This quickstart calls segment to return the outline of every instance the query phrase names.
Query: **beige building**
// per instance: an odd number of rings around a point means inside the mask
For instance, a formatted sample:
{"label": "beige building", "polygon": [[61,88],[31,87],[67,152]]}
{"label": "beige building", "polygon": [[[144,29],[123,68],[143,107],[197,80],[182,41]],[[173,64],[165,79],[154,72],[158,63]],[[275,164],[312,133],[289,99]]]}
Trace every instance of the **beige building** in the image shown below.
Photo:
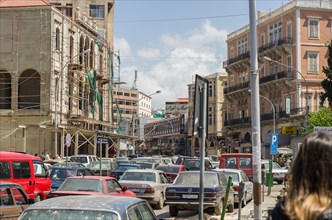
{"label": "beige building", "polygon": [[[262,149],[263,157],[269,157],[270,134],[274,132],[273,117],[276,123],[275,128],[279,136],[279,146],[295,147],[301,139],[298,134],[305,131],[307,119],[307,105],[310,112],[317,111],[319,107],[319,97],[322,90],[320,83],[325,77],[322,71],[322,67],[327,65],[327,46],[332,40],[331,17],[332,4],[331,0],[309,1],[294,0],[269,13],[258,12],[257,29],[259,72],[259,85],[261,97],[260,101]],[[227,101],[225,122],[224,123],[227,134],[226,145],[231,151],[240,152],[251,152],[251,102],[249,89],[250,81],[250,35],[249,24],[229,34],[227,39],[228,59],[223,64],[228,76],[228,86],[223,90]],[[274,118],[272,104],[275,110]],[[282,134],[281,130],[288,131]]]}
{"label": "beige building", "polygon": [[[0,150],[23,151],[32,154],[47,151],[53,156],[58,153],[63,157],[67,151],[69,155],[81,153],[97,154],[102,146],[102,154],[107,157],[110,149],[119,147],[120,136],[113,132],[114,128],[110,110],[112,103],[110,91],[109,60],[109,45],[99,36],[95,25],[83,14],[77,13],[72,17],[68,17],[44,1],[0,1],[0,35],[1,39],[0,52]],[[99,143],[97,137],[101,134],[106,136],[107,142]]]}
{"label": "beige building", "polygon": [[[225,152],[224,143],[225,138],[223,132],[223,126],[225,105],[224,96],[224,88],[227,83],[227,77],[226,73],[220,73],[219,72],[203,77],[208,80],[209,84],[208,93],[208,118],[207,116],[208,124],[208,135],[205,148],[207,156],[212,155],[220,155],[220,153]],[[191,155],[197,155],[199,151],[199,142],[197,138],[192,137],[194,106],[195,83],[193,83],[188,85],[189,100],[188,107],[188,143],[191,148]]]}

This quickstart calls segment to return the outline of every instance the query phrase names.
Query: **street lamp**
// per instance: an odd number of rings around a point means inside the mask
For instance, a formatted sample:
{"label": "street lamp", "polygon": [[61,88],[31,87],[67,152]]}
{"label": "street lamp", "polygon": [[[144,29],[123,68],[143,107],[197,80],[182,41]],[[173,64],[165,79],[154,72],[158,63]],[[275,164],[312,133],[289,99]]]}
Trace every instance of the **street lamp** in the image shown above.
{"label": "street lamp", "polygon": [[[135,124],[136,125],[135,121],[136,117],[136,113],[133,114],[132,124],[132,128],[133,144],[133,155],[134,153],[134,149],[135,151],[134,147],[135,143],[134,145],[135,141],[134,139],[135,135],[135,126],[136,128]],[[161,90],[158,90],[153,93],[147,96],[149,97],[153,96],[153,95],[161,93]],[[145,97],[141,97],[141,98],[137,100],[137,106],[139,106],[139,101],[143,99]]]}
{"label": "street lamp", "polygon": [[55,76],[55,110],[55,124],[55,142],[54,151],[54,155],[57,155],[57,138],[58,140],[57,131],[58,126],[57,117],[57,111],[58,93],[58,87],[59,77],[63,75],[63,72],[66,66],[71,62],[73,58],[77,58],[76,57],[87,53],[90,52],[90,49],[87,49],[87,50],[80,52],[82,53],[77,54],[68,60],[63,66],[61,70],[59,75]]}
{"label": "street lamp", "polygon": [[309,112],[308,99],[308,86],[307,81],[300,71],[296,69],[291,66],[284,64],[278,61],[274,60],[269,57],[265,56],[263,56],[263,59],[267,61],[276,63],[283,66],[291,69],[297,72],[302,78],[306,85],[306,91],[305,102],[306,108],[305,121],[305,125],[306,135],[308,135],[308,116]]}

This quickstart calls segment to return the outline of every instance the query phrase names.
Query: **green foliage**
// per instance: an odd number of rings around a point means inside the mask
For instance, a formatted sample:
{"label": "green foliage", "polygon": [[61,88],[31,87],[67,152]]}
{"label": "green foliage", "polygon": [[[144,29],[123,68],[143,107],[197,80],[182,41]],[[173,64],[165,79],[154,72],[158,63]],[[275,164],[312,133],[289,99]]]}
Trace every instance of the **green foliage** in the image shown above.
{"label": "green foliage", "polygon": [[320,105],[322,106],[324,102],[326,99],[328,100],[330,109],[332,109],[332,41],[331,43],[328,47],[328,57],[327,61],[328,65],[327,67],[323,67],[323,72],[325,73],[326,77],[321,83],[321,85],[325,91],[325,92],[321,94],[320,99]]}
{"label": "green foliage", "polygon": [[309,133],[312,133],[315,126],[332,126],[332,110],[329,109],[325,107],[321,107],[319,111],[309,113],[309,120],[308,118],[309,125],[308,127]]}

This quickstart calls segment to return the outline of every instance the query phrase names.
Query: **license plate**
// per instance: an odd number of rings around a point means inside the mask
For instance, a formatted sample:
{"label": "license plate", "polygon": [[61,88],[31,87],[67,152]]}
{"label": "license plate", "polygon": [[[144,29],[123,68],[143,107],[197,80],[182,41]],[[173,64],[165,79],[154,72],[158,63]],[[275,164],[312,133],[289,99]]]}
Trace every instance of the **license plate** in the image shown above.
{"label": "license plate", "polygon": [[191,194],[187,195],[189,194],[185,194],[181,196],[183,197],[181,198],[193,199],[197,199],[198,197],[198,195],[189,195]]}
{"label": "license plate", "polygon": [[131,189],[132,192],[140,192],[140,189]]}

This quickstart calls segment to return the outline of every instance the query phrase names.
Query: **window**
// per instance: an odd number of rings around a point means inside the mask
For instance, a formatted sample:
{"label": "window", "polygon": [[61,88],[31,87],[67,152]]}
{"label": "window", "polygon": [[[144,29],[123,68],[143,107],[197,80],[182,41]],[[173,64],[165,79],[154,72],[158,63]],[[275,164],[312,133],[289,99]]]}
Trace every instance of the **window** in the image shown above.
{"label": "window", "polygon": [[47,172],[47,169],[41,161],[33,161],[34,169],[34,173],[36,177],[45,177]]}
{"label": "window", "polygon": [[292,23],[291,22],[287,22],[286,27],[286,35],[288,41],[288,38],[292,38]]}
{"label": "window", "polygon": [[318,73],[318,52],[307,52],[308,66],[308,72],[311,73]]}
{"label": "window", "polygon": [[313,39],[319,39],[319,19],[314,19],[310,18],[308,22],[309,25],[308,30],[308,38]]}
{"label": "window", "polygon": [[279,22],[269,26],[269,42],[271,43],[277,41],[282,38],[282,22]]}
{"label": "window", "polygon": [[60,50],[60,29],[58,28],[56,28],[56,35],[55,42],[56,40],[55,44],[56,50]]}
{"label": "window", "polygon": [[10,73],[4,72],[3,74],[3,71],[0,75],[0,109],[11,109],[11,97],[12,95],[11,77]]}
{"label": "window", "polygon": [[69,3],[67,3],[66,6],[66,16],[71,17],[72,17],[73,7],[72,9],[73,5]]}
{"label": "window", "polygon": [[31,176],[30,168],[29,163],[30,162],[13,162],[12,164],[13,168],[14,178],[30,178]]}
{"label": "window", "polygon": [[264,46],[265,42],[265,35],[263,32],[260,36],[260,46]]}
{"label": "window", "polygon": [[25,199],[27,199],[24,195],[21,189],[15,188],[11,188],[13,195],[17,205],[23,205],[27,204],[27,200]]}
{"label": "window", "polygon": [[10,166],[9,162],[0,162],[0,180],[6,179],[10,179],[11,177]]}
{"label": "window", "polygon": [[248,51],[248,40],[247,38],[243,38],[243,39],[238,41],[238,53],[237,53],[238,55],[243,54]]}
{"label": "window", "polygon": [[147,206],[148,205],[144,203],[142,204],[143,203],[139,204],[139,209],[141,213],[142,214],[144,219],[154,219],[154,216],[152,212],[151,213],[151,209]]}
{"label": "window", "polygon": [[104,19],[104,14],[105,12],[104,5],[90,5],[90,12],[89,10],[90,14],[89,12],[90,17],[95,18],[99,18]]}

